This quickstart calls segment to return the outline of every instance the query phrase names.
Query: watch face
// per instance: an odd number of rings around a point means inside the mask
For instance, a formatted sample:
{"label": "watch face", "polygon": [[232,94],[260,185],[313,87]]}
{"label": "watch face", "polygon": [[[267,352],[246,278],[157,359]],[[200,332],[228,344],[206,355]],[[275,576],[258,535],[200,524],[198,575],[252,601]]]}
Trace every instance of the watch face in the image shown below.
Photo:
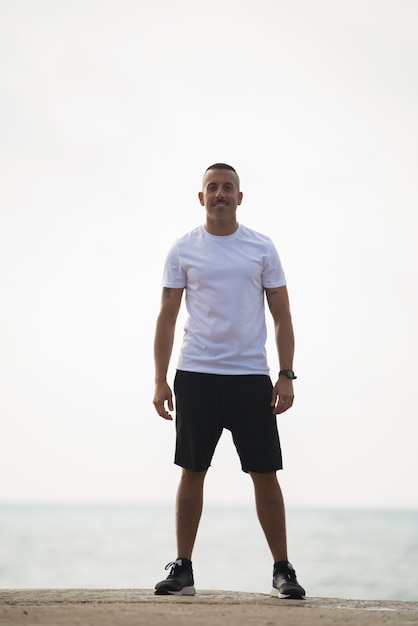
{"label": "watch face", "polygon": [[282,370],[280,373],[286,376],[290,379],[295,379],[296,377],[293,370],[292,369],[288,369],[286,370]]}

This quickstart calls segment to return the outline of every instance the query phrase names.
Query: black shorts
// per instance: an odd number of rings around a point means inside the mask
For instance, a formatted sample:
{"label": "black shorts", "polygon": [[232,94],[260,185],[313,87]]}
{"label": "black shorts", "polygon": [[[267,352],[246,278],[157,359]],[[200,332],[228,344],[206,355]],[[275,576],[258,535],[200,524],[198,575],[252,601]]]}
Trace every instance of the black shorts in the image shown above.
{"label": "black shorts", "polygon": [[197,373],[177,370],[175,378],[174,389],[176,404],[176,440],[175,463],[184,468],[196,471],[206,471],[210,465],[217,444],[224,428],[231,431],[234,443],[241,461],[241,467],[244,472],[272,472],[282,468],[282,458],[276,418],[271,405],[272,383],[268,375],[224,375]]}

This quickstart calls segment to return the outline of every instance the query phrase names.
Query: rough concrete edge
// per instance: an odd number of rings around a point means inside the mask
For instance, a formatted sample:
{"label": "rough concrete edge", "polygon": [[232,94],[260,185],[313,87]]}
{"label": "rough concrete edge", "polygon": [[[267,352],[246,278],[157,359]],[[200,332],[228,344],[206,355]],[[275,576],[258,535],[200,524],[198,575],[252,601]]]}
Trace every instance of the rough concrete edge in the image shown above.
{"label": "rough concrete edge", "polygon": [[156,597],[151,589],[2,589],[0,593],[0,605],[41,606],[85,604],[138,604],[145,603],[150,604],[182,603],[231,605],[238,604],[256,604],[262,606],[273,605],[325,609],[344,609],[389,612],[407,612],[418,613],[418,602],[412,601],[382,600],[368,600],[333,598],[323,598],[309,597],[304,600],[279,600],[267,594],[217,590],[199,590],[196,596],[160,596]]}

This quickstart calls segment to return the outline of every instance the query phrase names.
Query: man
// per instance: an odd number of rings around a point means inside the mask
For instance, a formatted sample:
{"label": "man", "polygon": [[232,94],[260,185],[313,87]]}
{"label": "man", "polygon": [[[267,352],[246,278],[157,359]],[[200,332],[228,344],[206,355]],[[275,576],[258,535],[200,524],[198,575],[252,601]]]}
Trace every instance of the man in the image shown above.
{"label": "man", "polygon": [[[166,379],[173,344],[176,322],[184,289],[189,317],[184,328],[184,338],[174,383],[176,402],[176,440],[175,463],[183,468],[177,494],[176,511],[177,559],[166,567],[171,569],[168,577],[156,585],[155,594],[195,595],[191,557],[202,510],[204,479],[223,428],[230,430],[244,471],[251,476],[254,486],[257,514],[274,559],[272,595],[282,598],[304,598],[306,592],[299,584],[287,554],[284,504],[276,473],[283,466],[275,416],[288,410],[293,405],[293,369],[294,338],[285,278],[278,254],[270,239],[238,223],[236,214],[243,197],[235,168],[219,162],[206,170],[198,197],[206,212],[205,223],[176,241],[169,253],[165,264],[161,309],[157,320],[154,351],[156,371],[154,405],[160,417],[171,421],[174,407],[172,393]],[[270,380],[265,348],[266,335],[264,292],[274,321],[280,371],[274,386]]]}

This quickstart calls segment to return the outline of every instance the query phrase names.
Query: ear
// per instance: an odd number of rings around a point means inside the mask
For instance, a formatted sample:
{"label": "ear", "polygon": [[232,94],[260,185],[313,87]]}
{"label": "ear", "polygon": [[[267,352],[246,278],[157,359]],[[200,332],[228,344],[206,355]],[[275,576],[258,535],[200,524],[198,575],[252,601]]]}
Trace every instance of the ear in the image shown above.
{"label": "ear", "polygon": [[203,192],[199,192],[198,194],[198,198],[200,202],[201,205],[204,206],[204,197]]}
{"label": "ear", "polygon": [[236,204],[240,205],[242,201],[243,197],[243,193],[241,192],[239,192],[238,203]]}

